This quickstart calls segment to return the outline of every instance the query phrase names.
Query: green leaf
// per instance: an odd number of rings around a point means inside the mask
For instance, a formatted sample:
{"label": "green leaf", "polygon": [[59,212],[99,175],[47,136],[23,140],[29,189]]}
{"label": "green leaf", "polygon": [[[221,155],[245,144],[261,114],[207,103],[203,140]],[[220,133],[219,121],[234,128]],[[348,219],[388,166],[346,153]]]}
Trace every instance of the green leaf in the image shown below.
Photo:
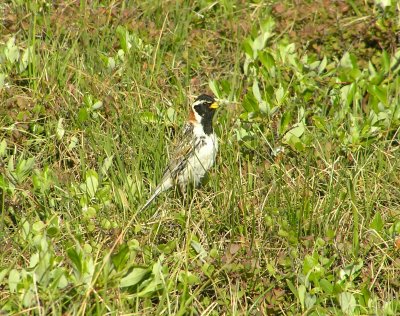
{"label": "green leaf", "polygon": [[[299,299],[299,295],[298,291],[292,282],[288,279],[286,279],[286,282],[289,288],[295,296],[298,300]],[[270,271],[271,269],[271,268],[269,269]],[[273,268],[271,265],[272,268],[273,270]]]}
{"label": "green leaf", "polygon": [[150,272],[150,270],[146,268],[134,268],[128,275],[122,278],[120,282],[120,288],[133,286],[137,284],[145,278],[145,276],[149,274]]}
{"label": "green leaf", "polygon": [[291,145],[291,144],[294,145],[298,142],[302,142],[300,141],[300,137],[304,134],[305,130],[305,128],[304,123],[300,122],[300,123],[295,124],[293,128],[288,131],[284,136],[283,138],[283,142],[288,144]]}
{"label": "green leaf", "polygon": [[70,150],[74,149],[79,142],[78,138],[76,136],[72,136],[74,137],[71,137],[70,142],[68,146],[68,150]]}
{"label": "green leaf", "polygon": [[34,50],[33,46],[30,46],[26,48],[21,58],[19,65],[19,71],[22,72],[26,69],[31,62],[32,62],[34,54]]}
{"label": "green leaf", "polygon": [[258,102],[257,101],[253,94],[250,92],[251,93],[247,93],[242,103],[243,108],[249,113],[258,112],[259,112]]}
{"label": "green leaf", "polygon": [[356,301],[356,300],[353,294],[348,292],[344,292],[339,294],[338,299],[340,305],[343,312],[347,315],[353,315],[357,304]]}
{"label": "green leaf", "polygon": [[20,55],[19,50],[20,49],[16,46],[15,45],[15,37],[11,37],[7,42],[6,47],[4,50],[4,53],[6,57],[12,64],[18,61]]}
{"label": "green leaf", "polygon": [[18,182],[19,183],[21,183],[26,179],[33,168],[35,162],[35,158],[31,157],[33,158],[23,159],[21,159],[19,160],[15,169],[15,175]]}
{"label": "green leaf", "polygon": [[323,59],[320,63],[318,67],[318,74],[321,74],[325,69],[327,65],[327,59],[325,55]]}
{"label": "green leaf", "polygon": [[120,269],[125,261],[126,257],[127,259],[127,255],[129,252],[129,248],[127,244],[123,244],[120,248],[118,252],[111,257],[113,263],[117,270],[121,270]]}
{"label": "green leaf", "polygon": [[169,122],[173,123],[176,122],[177,116],[176,111],[173,107],[169,107],[166,112],[167,117],[169,121]]}
{"label": "green leaf", "polygon": [[143,289],[137,294],[140,297],[145,297],[152,293],[153,293],[161,289],[163,285],[163,280],[164,278],[162,272],[162,267],[161,263],[163,259],[161,256],[153,266],[152,271],[152,277],[153,278],[149,279],[149,282],[145,284]]}
{"label": "green leaf", "polygon": [[39,221],[35,222],[32,226],[32,231],[36,234],[40,233],[45,227],[46,225],[42,221]]}
{"label": "green leaf", "polygon": [[275,90],[275,97],[278,104],[281,105],[284,97],[285,96],[285,92],[284,88],[280,85],[278,89]]}
{"label": "green leaf", "polygon": [[81,122],[85,122],[89,117],[89,113],[87,108],[80,108],[78,112],[78,120]]}
{"label": "green leaf", "polygon": [[349,52],[345,52],[340,61],[340,65],[341,67],[346,68],[353,69],[353,61]]}
{"label": "green leaf", "polygon": [[0,157],[4,157],[6,154],[7,147],[7,143],[5,139],[3,139],[0,143]]}
{"label": "green leaf", "polygon": [[103,105],[103,102],[101,101],[96,101],[91,107],[92,110],[96,110],[100,109]]}
{"label": "green leaf", "polygon": [[390,70],[390,57],[386,50],[383,50],[382,53],[381,57],[381,61],[382,67],[384,71],[384,73],[388,73]]}
{"label": "green leaf", "polygon": [[88,207],[83,207],[83,217],[86,219],[91,219],[96,217],[97,213],[97,211],[94,207],[90,206]]}
{"label": "green leaf", "polygon": [[298,288],[298,296],[301,306],[302,310],[304,310],[305,304],[306,289],[304,285],[302,283]]}
{"label": "green leaf", "polygon": [[266,67],[268,69],[275,67],[275,60],[273,56],[269,53],[264,51],[260,51],[259,53],[258,51],[258,57],[261,62],[265,68]]}
{"label": "green leaf", "polygon": [[357,261],[350,264],[345,267],[339,271],[339,275],[341,280],[348,278],[351,280],[354,280],[359,274],[363,266],[363,261],[360,257]]}
{"label": "green leaf", "polygon": [[374,96],[378,98],[378,100],[384,104],[384,105],[388,105],[388,93],[387,88],[379,86],[373,85],[369,85],[367,89],[368,92]]}
{"label": "green leaf", "polygon": [[379,233],[381,232],[384,226],[384,223],[381,214],[378,212],[377,212],[374,217],[372,221],[371,220],[370,228],[375,230]]}
{"label": "green leaf", "polygon": [[20,220],[23,222],[22,229],[22,238],[23,236],[24,240],[26,240],[29,234],[30,230],[30,223],[25,219]]}
{"label": "green leaf", "polygon": [[98,175],[96,171],[91,169],[86,172],[86,192],[91,198],[95,198],[94,197],[98,188],[99,183],[98,179]]}
{"label": "green leaf", "polygon": [[114,155],[113,153],[111,156],[105,158],[103,164],[101,168],[101,172],[104,176],[106,174],[108,170],[111,166],[113,161]]}
{"label": "green leaf", "polygon": [[8,273],[8,269],[4,269],[0,271],[0,283],[1,285],[5,277]]}
{"label": "green leaf", "polygon": [[319,283],[320,286],[325,293],[329,294],[333,294],[333,289],[334,289],[332,284],[327,280],[325,279],[321,279]]}
{"label": "green leaf", "polygon": [[341,99],[345,106],[350,106],[352,103],[356,90],[356,86],[353,82],[352,84],[343,86],[340,90]]}
{"label": "green leaf", "polygon": [[242,44],[243,48],[244,51],[247,56],[252,60],[254,60],[255,56],[252,49],[253,45],[253,41],[249,38],[248,38],[244,40]]}
{"label": "green leaf", "polygon": [[4,89],[5,83],[6,74],[4,73],[0,73],[0,91],[1,91],[3,87]]}
{"label": "green leaf", "polygon": [[282,116],[280,123],[279,130],[280,134],[283,135],[286,131],[292,118],[292,115],[290,111],[285,111]]}
{"label": "green leaf", "polygon": [[179,282],[186,284],[193,285],[198,284],[201,282],[200,278],[196,275],[189,271],[185,272],[182,271],[179,275],[178,278]]}
{"label": "green leaf", "polygon": [[222,96],[221,97],[221,92],[219,88],[218,83],[216,80],[210,80],[208,85],[209,85],[210,88],[213,93],[217,98],[221,98]]}
{"label": "green leaf", "polygon": [[131,47],[131,45],[129,39],[129,34],[128,32],[123,26],[119,25],[116,30],[120,43],[120,45],[125,54],[127,54],[129,51]]}
{"label": "green leaf", "polygon": [[63,126],[63,120],[64,120],[63,118],[59,118],[57,125],[56,132],[57,139],[60,140],[62,139],[65,133],[65,130]]}
{"label": "green leaf", "polygon": [[303,274],[305,275],[310,271],[319,266],[319,264],[318,259],[313,256],[309,255],[306,255],[304,259],[303,266]]}
{"label": "green leaf", "polygon": [[12,269],[9,274],[8,282],[9,288],[11,293],[14,293],[16,290],[21,278],[20,273],[18,270],[14,269]]}
{"label": "green leaf", "polygon": [[207,257],[207,253],[203,246],[198,242],[193,240],[191,241],[191,245],[198,255],[199,255],[200,259],[205,259]]}
{"label": "green leaf", "polygon": [[82,274],[83,267],[82,264],[81,257],[75,249],[69,249],[67,252],[67,254],[69,258],[72,262],[74,269],[80,274]]}

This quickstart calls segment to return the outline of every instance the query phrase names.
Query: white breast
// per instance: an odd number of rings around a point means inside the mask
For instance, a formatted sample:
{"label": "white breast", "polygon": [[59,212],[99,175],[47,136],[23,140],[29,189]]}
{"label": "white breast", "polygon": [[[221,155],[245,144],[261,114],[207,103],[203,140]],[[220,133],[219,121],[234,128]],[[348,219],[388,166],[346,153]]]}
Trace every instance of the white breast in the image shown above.
{"label": "white breast", "polygon": [[188,159],[187,167],[183,173],[178,177],[178,181],[181,186],[185,186],[192,183],[196,186],[198,185],[205,174],[212,166],[214,164],[218,148],[218,141],[216,136],[214,133],[210,135],[205,135],[201,128],[197,129],[196,126],[193,131],[197,138],[198,148],[193,156]]}

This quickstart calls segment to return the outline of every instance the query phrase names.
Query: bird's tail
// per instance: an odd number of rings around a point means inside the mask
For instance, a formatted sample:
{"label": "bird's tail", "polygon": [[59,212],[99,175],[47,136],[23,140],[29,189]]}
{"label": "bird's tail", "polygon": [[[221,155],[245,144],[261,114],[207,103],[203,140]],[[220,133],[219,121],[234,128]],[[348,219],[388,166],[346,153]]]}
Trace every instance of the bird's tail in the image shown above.
{"label": "bird's tail", "polygon": [[141,212],[145,210],[153,201],[163,190],[162,190],[161,186],[159,186],[155,189],[154,193],[151,196],[146,202],[140,209],[139,212]]}

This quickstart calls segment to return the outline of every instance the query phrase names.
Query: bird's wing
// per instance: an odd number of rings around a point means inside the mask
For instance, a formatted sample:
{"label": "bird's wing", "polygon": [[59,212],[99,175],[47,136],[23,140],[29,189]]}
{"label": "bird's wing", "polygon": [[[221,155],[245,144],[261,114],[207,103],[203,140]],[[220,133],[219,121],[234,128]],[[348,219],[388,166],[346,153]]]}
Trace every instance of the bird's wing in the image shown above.
{"label": "bird's wing", "polygon": [[186,167],[188,158],[192,155],[196,147],[193,138],[193,124],[188,122],[184,127],[181,133],[181,137],[179,137],[179,141],[177,142],[172,150],[170,161],[164,172],[163,176],[156,188],[154,189],[153,193],[140,210],[140,212],[146,209],[157,196],[161,193],[169,188],[172,184],[172,182],[176,180],[176,176],[178,172]]}
{"label": "bird's wing", "polygon": [[193,133],[194,125],[188,121],[185,125],[182,131],[181,135],[175,145],[171,151],[170,160],[168,165],[165,170],[160,184],[166,180],[171,177],[175,179],[177,173],[186,167],[188,158],[192,155],[196,147],[193,137]]}

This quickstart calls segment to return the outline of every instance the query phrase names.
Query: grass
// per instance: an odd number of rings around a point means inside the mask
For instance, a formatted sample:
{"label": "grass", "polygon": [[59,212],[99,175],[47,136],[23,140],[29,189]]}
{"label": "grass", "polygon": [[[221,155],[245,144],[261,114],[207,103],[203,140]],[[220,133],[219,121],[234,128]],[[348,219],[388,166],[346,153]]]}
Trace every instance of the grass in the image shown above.
{"label": "grass", "polygon": [[[400,213],[399,142],[400,110],[398,69],[398,6],[393,3],[387,7],[362,1],[333,2],[327,7],[305,2],[157,1],[72,1],[55,4],[49,1],[11,1],[0,5],[3,14],[0,39],[0,243],[0,309],[9,314],[189,314],[220,315],[235,314],[334,315],[395,315],[400,312],[399,285]],[[145,212],[137,213],[160,178],[167,159],[167,149],[186,116],[190,101],[201,92],[212,93],[224,103],[214,122],[220,142],[219,158],[201,188],[186,200],[174,192],[165,193]],[[315,25],[315,33],[304,25]]]}

